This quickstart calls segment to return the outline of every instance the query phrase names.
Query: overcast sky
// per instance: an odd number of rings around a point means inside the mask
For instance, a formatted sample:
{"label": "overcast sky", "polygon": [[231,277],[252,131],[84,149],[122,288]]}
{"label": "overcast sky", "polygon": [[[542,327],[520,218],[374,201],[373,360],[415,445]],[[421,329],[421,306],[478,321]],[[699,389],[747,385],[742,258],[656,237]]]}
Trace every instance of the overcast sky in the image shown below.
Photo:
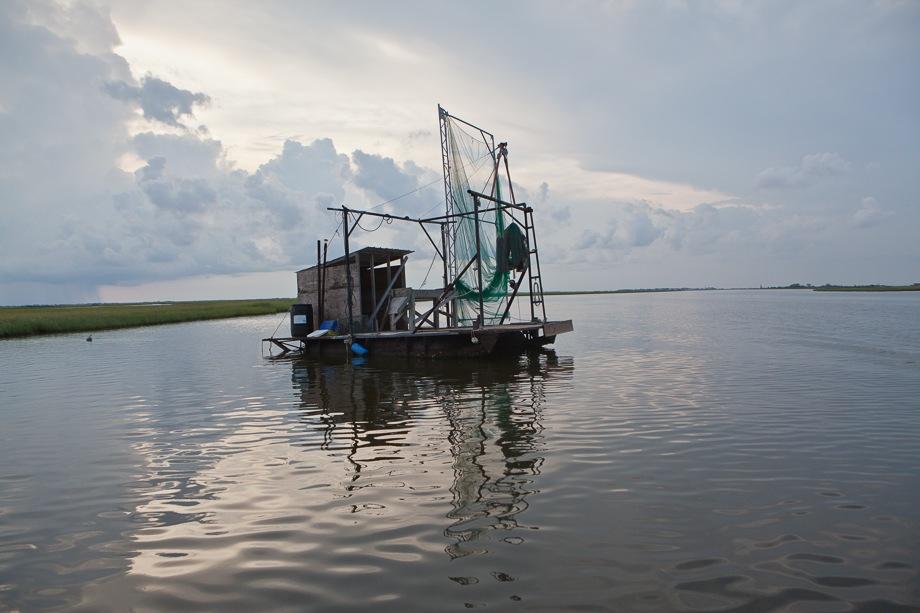
{"label": "overcast sky", "polygon": [[[920,281],[920,1],[789,2],[328,2],[44,2],[0,1],[0,304],[276,296],[295,295],[294,270],[315,263],[315,240],[330,236],[337,222],[326,206],[368,207],[427,184],[385,209],[412,214],[443,209],[436,104],[507,139],[516,192],[535,207],[546,287],[557,289]],[[410,283],[419,287],[433,255],[424,237],[394,223],[373,234],[353,235],[360,244],[416,248]]]}

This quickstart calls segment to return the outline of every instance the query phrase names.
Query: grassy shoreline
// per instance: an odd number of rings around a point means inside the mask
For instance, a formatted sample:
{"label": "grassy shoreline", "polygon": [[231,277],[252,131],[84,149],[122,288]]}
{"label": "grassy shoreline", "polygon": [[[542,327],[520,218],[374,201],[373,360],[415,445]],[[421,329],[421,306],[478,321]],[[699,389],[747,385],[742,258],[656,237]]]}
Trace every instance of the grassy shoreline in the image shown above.
{"label": "grassy shoreline", "polygon": [[39,335],[83,332],[227,318],[263,315],[287,311],[296,300],[292,298],[276,299],[230,300],[208,301],[114,304],[8,307],[0,307],[0,339]]}
{"label": "grassy shoreline", "polygon": [[890,292],[913,291],[920,291],[920,284],[915,284],[911,285],[894,286],[884,285],[848,286],[827,286],[815,287],[813,291],[826,292]]}

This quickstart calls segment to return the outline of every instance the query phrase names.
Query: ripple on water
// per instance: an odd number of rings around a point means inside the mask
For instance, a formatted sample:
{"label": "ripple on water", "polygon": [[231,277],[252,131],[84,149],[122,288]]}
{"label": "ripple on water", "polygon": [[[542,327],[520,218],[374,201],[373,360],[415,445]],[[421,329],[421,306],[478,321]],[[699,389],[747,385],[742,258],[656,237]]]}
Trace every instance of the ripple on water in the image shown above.
{"label": "ripple on water", "polygon": [[577,334],[561,337],[556,352],[491,364],[350,363],[262,360],[254,342],[277,317],[101,333],[92,345],[66,337],[0,343],[0,608],[28,610],[72,606],[87,609],[366,609],[525,608],[645,611],[688,610],[917,610],[917,508],[920,503],[920,419],[915,406],[920,386],[915,319],[920,303],[880,296],[866,312],[834,297],[768,292],[712,292],[558,299],[576,317]]}

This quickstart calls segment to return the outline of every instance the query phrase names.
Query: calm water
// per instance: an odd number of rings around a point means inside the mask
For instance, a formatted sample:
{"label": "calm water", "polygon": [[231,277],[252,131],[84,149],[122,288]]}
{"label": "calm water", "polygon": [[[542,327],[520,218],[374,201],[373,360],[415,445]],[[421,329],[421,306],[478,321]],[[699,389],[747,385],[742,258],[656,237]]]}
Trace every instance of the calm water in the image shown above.
{"label": "calm water", "polygon": [[274,330],[277,316],[99,333],[92,344],[77,335],[0,342],[0,609],[165,610],[352,610],[571,609],[630,611],[920,611],[920,294],[829,294],[775,290],[551,298],[551,311],[575,319],[576,333],[561,337],[554,353],[498,363],[343,363],[261,359],[258,339]]}

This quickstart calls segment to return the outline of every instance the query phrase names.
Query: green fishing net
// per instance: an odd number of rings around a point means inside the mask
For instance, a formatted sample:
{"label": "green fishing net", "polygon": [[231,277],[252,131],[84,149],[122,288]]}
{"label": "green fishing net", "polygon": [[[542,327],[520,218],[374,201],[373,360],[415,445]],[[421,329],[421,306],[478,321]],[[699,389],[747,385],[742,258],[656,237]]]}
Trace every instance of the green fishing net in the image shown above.
{"label": "green fishing net", "polygon": [[[482,137],[468,133],[448,116],[448,150],[450,166],[450,187],[455,213],[473,213],[475,200],[467,191],[471,189],[501,199],[501,183],[495,171],[494,152]],[[499,210],[479,214],[483,315],[485,325],[500,323],[509,292],[509,273],[506,267],[498,266],[496,250],[497,239],[503,235],[506,227],[505,215]],[[477,318],[480,297],[478,273],[475,263],[455,282],[457,314],[460,325],[472,325]],[[453,249],[457,273],[476,255],[476,231],[475,216],[471,214],[456,218],[452,225]],[[480,210],[495,209],[494,203],[481,199]],[[481,176],[480,170],[492,171],[488,177]]]}

